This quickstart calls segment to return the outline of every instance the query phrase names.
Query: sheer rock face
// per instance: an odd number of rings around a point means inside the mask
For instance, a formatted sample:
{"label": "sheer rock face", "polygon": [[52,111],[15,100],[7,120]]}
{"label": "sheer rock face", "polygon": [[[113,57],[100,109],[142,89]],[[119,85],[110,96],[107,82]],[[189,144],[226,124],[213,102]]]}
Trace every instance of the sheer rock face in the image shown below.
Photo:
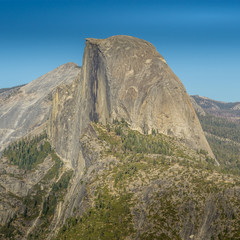
{"label": "sheer rock face", "polygon": [[24,86],[17,88],[8,90],[0,93],[0,152],[11,142],[26,135],[29,132],[35,129],[39,126],[46,122],[49,117],[50,110],[52,105],[52,93],[56,88],[59,84],[66,83],[71,83],[77,76],[81,70],[75,63],[67,63],[46,74],[39,78]]}
{"label": "sheer rock face", "polygon": [[[90,121],[99,121],[105,124],[116,118],[119,119],[123,118],[129,123],[132,128],[144,133],[151,133],[152,128],[162,133],[180,138],[184,142],[193,149],[203,149],[209,152],[212,157],[214,157],[203,133],[201,126],[193,108],[188,95],[182,83],[169,67],[164,59],[157,51],[153,45],[146,41],[136,38],[128,36],[114,36],[109,38],[101,40],[97,39],[86,39],[86,44],[81,75],[77,86],[75,86],[72,94],[61,95],[62,99],[72,98],[72,103],[67,107],[65,101],[59,102],[59,94],[57,93],[55,97],[53,110],[49,127],[49,135],[58,153],[64,158],[69,159],[73,167],[78,162],[80,149],[81,151],[80,138]],[[65,138],[70,139],[74,146],[57,138],[62,134],[56,133],[58,131],[65,131]],[[63,116],[71,116],[71,120]],[[61,109],[60,113],[57,109]]]}

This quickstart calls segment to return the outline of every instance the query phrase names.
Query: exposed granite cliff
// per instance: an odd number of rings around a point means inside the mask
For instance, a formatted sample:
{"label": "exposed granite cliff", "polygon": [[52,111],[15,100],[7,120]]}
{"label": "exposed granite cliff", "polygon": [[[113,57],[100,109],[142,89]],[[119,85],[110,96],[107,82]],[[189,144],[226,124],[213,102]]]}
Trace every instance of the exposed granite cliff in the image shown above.
{"label": "exposed granite cliff", "polygon": [[71,83],[77,76],[81,70],[75,63],[67,63],[46,74],[26,85],[16,88],[9,89],[4,91],[0,93],[0,152],[11,142],[26,135],[26,134],[42,124],[48,119],[50,110],[52,105],[52,93],[55,88],[60,84],[65,83]]}
{"label": "exposed granite cliff", "polygon": [[[69,160],[73,167],[78,162],[80,149],[79,139],[90,121],[98,121],[103,123],[112,122],[115,118],[119,119],[124,118],[130,125],[132,129],[135,129],[143,133],[151,133],[152,129],[158,130],[159,132],[179,138],[189,146],[196,149],[204,149],[213,157],[212,152],[203,133],[201,126],[192,106],[188,95],[184,87],[181,82],[169,67],[164,59],[157,51],[151,43],[140,39],[128,36],[114,36],[103,40],[97,39],[86,39],[86,45],[83,60],[82,70],[80,79],[71,87],[66,91],[61,90],[61,96],[56,92],[52,114],[48,132],[54,146],[62,158]],[[72,103],[67,104],[65,99],[69,99]]]}

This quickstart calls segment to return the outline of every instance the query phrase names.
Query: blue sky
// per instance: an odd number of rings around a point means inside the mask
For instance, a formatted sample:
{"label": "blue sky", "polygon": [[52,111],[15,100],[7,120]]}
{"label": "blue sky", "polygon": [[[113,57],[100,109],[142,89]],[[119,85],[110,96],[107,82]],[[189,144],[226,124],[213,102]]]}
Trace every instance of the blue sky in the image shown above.
{"label": "blue sky", "polygon": [[133,1],[117,0],[113,1],[67,0],[33,0],[29,1],[21,0],[0,0],[0,88],[9,87],[29,82],[63,64],[69,62],[75,62],[81,65],[85,42],[85,38],[91,37],[96,38],[104,38],[119,34],[130,35],[150,41],[164,57],[169,65],[184,84],[189,94],[197,94],[223,101],[240,101],[240,1],[236,0],[223,1],[219,0],[185,1],[160,0],[156,1]]}

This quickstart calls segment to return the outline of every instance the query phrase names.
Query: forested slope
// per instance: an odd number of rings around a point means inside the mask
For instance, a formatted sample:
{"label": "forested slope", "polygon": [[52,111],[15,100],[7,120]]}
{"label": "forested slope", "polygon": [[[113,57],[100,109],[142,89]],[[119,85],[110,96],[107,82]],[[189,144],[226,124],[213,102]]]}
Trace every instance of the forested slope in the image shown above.
{"label": "forested slope", "polygon": [[220,102],[198,96],[192,96],[192,97],[205,113],[199,111],[199,107],[194,107],[197,113],[203,129],[210,145],[213,151],[215,156],[220,163],[225,172],[229,172],[240,175],[240,120],[239,103],[228,103]]}

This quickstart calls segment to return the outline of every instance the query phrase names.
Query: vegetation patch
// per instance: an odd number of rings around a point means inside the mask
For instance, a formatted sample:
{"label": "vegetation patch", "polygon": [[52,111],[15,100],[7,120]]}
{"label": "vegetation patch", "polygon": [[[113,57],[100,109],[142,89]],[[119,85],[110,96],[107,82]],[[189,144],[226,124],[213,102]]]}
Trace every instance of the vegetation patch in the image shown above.
{"label": "vegetation patch", "polygon": [[119,197],[111,194],[107,188],[99,190],[96,194],[95,202],[93,207],[88,210],[82,217],[78,218],[73,218],[69,219],[67,223],[63,227],[57,236],[56,240],[70,239],[87,240],[94,240],[99,239],[106,240],[119,239],[124,239],[128,236],[134,233],[134,230],[132,222],[132,217],[130,209],[131,205],[131,194],[123,194]]}
{"label": "vegetation patch", "polygon": [[208,114],[205,116],[198,114],[199,119],[201,123],[203,130],[216,136],[220,136],[219,137],[231,139],[232,141],[239,142],[240,144],[240,122],[235,122],[229,121],[226,119]]}
{"label": "vegetation patch", "polygon": [[21,237],[21,233],[11,224],[11,220],[9,223],[5,225],[0,227],[0,239],[15,239],[16,234],[17,235],[20,235]]}
{"label": "vegetation patch", "polygon": [[56,207],[59,202],[63,200],[63,198],[67,191],[68,186],[72,176],[72,170],[71,170],[64,172],[60,179],[55,183],[53,184],[49,193],[44,197],[43,202],[39,225],[41,227],[37,227],[34,232],[29,235],[29,239],[41,239],[45,237],[48,232],[48,228],[53,218]]}
{"label": "vegetation patch", "polygon": [[[203,222],[208,220],[211,227],[211,239],[239,239],[239,220],[240,212],[238,187],[240,183],[238,176],[223,174],[221,168],[216,166],[204,150],[194,151],[182,145],[179,141],[159,133],[154,130],[148,135],[140,133],[129,128],[127,123],[123,120],[119,121],[115,120],[113,124],[103,125],[99,123],[92,123],[96,133],[96,138],[91,139],[89,135],[88,140],[98,144],[95,151],[86,141],[84,148],[90,148],[90,153],[96,155],[100,152],[98,162],[92,162],[93,170],[90,174],[86,168],[83,176],[85,190],[83,199],[80,205],[84,208],[73,210],[77,215],[68,219],[54,239],[58,240],[67,239],[79,240],[84,239],[176,239],[185,239],[190,235],[183,237],[185,231],[191,230],[194,234],[203,230]],[[55,163],[42,180],[33,189],[34,193],[25,200],[30,209],[26,210],[23,219],[32,221],[31,216],[35,219],[39,215],[38,227],[29,235],[29,239],[43,239],[49,235],[49,226],[52,222],[57,204],[64,199],[73,173],[69,171],[62,174],[62,162],[52,150],[50,153]]]}
{"label": "vegetation patch", "polygon": [[207,135],[207,139],[212,150],[220,165],[221,172],[225,174],[229,173],[230,174],[240,175],[240,122],[238,121],[233,122],[224,118],[218,117],[208,114],[206,116],[202,116],[199,114],[198,116],[204,131],[208,133]]}
{"label": "vegetation patch", "polygon": [[105,128],[103,125],[94,123],[93,125],[95,129],[98,133],[99,139],[106,142],[110,145],[110,151],[120,153],[130,153],[159,154],[168,155],[168,156],[172,155],[172,149],[165,136],[162,134],[157,133],[157,131],[153,130],[153,134],[145,135],[147,134],[142,134],[137,131],[128,128],[128,124],[122,119],[121,121],[115,120],[113,125],[108,124]]}
{"label": "vegetation patch", "polygon": [[11,144],[4,150],[3,155],[9,159],[10,163],[16,165],[20,168],[26,170],[30,170],[34,168],[40,163],[42,163],[49,153],[51,153],[51,146],[47,140],[46,142],[46,134],[41,134],[43,135],[36,136],[31,139],[30,138],[22,139],[19,141],[15,142]]}
{"label": "vegetation patch", "polygon": [[[24,233],[20,232],[27,226],[33,224],[37,217],[41,214],[40,218],[37,224],[38,225],[28,237],[30,239],[41,239],[46,235],[49,224],[52,220],[55,209],[58,202],[62,201],[67,190],[72,175],[72,171],[65,171],[60,178],[59,177],[62,171],[63,163],[55,153],[47,139],[46,134],[41,135],[31,138],[27,138],[11,144],[4,152],[4,156],[8,158],[10,164],[16,165],[20,168],[28,171],[33,170],[38,164],[42,163],[47,156],[51,157],[54,164],[47,172],[41,180],[36,185],[32,187],[27,196],[22,198],[18,197],[19,205],[21,205],[24,210],[15,217],[5,226],[0,229],[0,233],[3,239],[14,239],[20,237]],[[59,180],[55,181],[59,178]]]}

